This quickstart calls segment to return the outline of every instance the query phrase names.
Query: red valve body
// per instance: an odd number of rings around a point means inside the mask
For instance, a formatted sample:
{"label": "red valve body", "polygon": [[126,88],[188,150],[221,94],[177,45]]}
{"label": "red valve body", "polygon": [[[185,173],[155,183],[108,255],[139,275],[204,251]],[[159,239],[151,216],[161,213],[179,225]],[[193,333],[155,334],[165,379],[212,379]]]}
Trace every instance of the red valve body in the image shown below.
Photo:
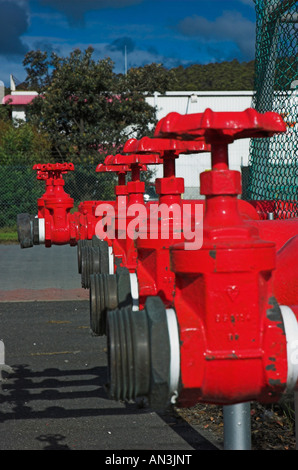
{"label": "red valve body", "polygon": [[[114,260],[114,269],[121,265],[127,267],[131,273],[135,271],[137,259],[137,254],[134,242],[134,238],[128,235],[128,229],[133,220],[135,215],[131,208],[138,207],[142,210],[144,218],[147,218],[147,209],[144,201],[145,183],[140,180],[140,172],[148,169],[146,164],[155,164],[159,163],[159,157],[154,154],[139,155],[135,152],[128,155],[115,154],[117,155],[107,157],[109,163],[116,168],[124,165],[131,169],[131,181],[127,182],[125,189],[125,193],[122,191],[123,187],[117,193],[118,197],[112,212],[112,216],[108,217],[110,224],[110,229],[108,226],[106,239],[113,252]],[[102,233],[102,228],[100,220],[95,233]]]}
{"label": "red valve body", "polygon": [[[157,151],[164,160],[164,177],[156,179],[155,186],[156,192],[159,196],[159,201],[148,207],[149,218],[154,205],[160,209],[159,224],[150,233],[147,225],[144,233],[140,233],[135,243],[137,250],[137,263],[136,270],[138,282],[139,302],[139,309],[143,309],[148,296],[157,295],[161,298],[166,306],[172,305],[175,286],[175,277],[170,268],[169,247],[183,239],[182,232],[182,218],[184,213],[188,212],[188,220],[192,219],[192,225],[191,229],[193,232],[196,210],[200,224],[202,220],[202,216],[205,206],[205,200],[185,200],[181,197],[184,192],[184,180],[175,175],[175,165],[174,160],[179,154],[198,153],[210,151],[210,146],[202,139],[195,142],[185,141],[179,141],[172,139],[150,139],[146,137],[138,141],[132,138],[126,147],[138,152]],[[252,205],[240,199],[236,201],[244,217],[259,220],[259,215]],[[166,237],[162,235],[163,228],[168,225],[169,233]],[[175,228],[175,236],[172,229]]]}
{"label": "red valve body", "polygon": [[194,213],[194,206],[200,206],[202,214],[204,200],[184,201],[181,196],[184,192],[184,180],[175,176],[175,159],[182,153],[198,153],[210,151],[210,148],[203,139],[194,143],[174,140],[158,139],[152,139],[145,137],[140,140],[131,139],[123,149],[137,152],[145,156],[150,152],[155,152],[160,156],[163,167],[164,176],[155,180],[155,191],[159,197],[157,201],[147,205],[148,216],[146,225],[141,228],[135,241],[137,260],[135,271],[137,276],[139,309],[143,309],[147,297],[151,295],[159,295],[166,305],[171,304],[174,290],[174,276],[169,267],[169,248],[173,242],[181,240],[182,236],[182,214],[187,208],[189,217]]}
{"label": "red valve body", "polygon": [[[251,400],[257,397],[259,401],[273,401],[271,383],[278,383],[274,389],[277,401],[286,385],[287,369],[286,341],[281,326],[281,318],[273,313],[278,307],[272,292],[272,272],[275,266],[275,248],[273,243],[255,239],[246,227],[232,232],[226,237],[217,230],[212,240],[212,230],[209,231],[204,222],[204,246],[198,251],[186,251],[181,247],[173,247],[171,254],[171,267],[175,275],[176,284],[174,304],[179,324],[181,347],[181,374],[182,390],[179,399],[183,405],[190,406],[199,401],[221,404]],[[217,240],[223,236],[222,241]]]}
{"label": "red valve body", "polygon": [[[208,111],[208,119],[203,115],[194,115],[193,127],[189,124],[190,116],[180,122],[176,115],[172,126],[168,123],[166,135],[175,135],[175,125],[184,137],[204,134],[212,146],[212,171],[201,174],[201,194],[206,195],[206,207],[204,215],[203,246],[197,250],[186,250],[184,243],[173,245],[171,249],[170,266],[175,276],[175,294],[173,303],[179,324],[181,389],[179,395],[179,404],[189,406],[201,401],[209,403],[226,404],[254,400],[273,402],[279,400],[287,385],[287,343],[279,306],[273,294],[273,275],[276,264],[276,248],[274,242],[261,239],[257,227],[262,221],[250,221],[241,215],[237,201],[241,188],[240,173],[228,170],[227,143],[240,136],[271,135],[271,131],[284,132],[282,122],[274,115],[271,122],[269,114],[262,116],[253,113],[253,121],[250,112],[238,116],[231,113],[213,113]],[[187,131],[188,124],[191,130]]]}
{"label": "red valve body", "polygon": [[42,242],[44,242],[46,247],[50,247],[53,243],[58,245],[65,244],[76,245],[78,240],[85,239],[91,240],[96,231],[96,226],[100,219],[95,213],[98,206],[105,204],[114,207],[118,196],[127,197],[127,190],[123,176],[129,170],[127,167],[121,166],[111,168],[111,165],[98,165],[96,171],[117,171],[119,174],[119,185],[115,186],[116,201],[85,201],[80,204],[77,212],[71,213],[73,206],[73,200],[64,190],[64,181],[61,174],[74,169],[73,164],[40,164],[32,167],[37,170],[37,178],[46,180],[46,190],[44,194],[38,201],[38,218],[44,221],[44,233]]}

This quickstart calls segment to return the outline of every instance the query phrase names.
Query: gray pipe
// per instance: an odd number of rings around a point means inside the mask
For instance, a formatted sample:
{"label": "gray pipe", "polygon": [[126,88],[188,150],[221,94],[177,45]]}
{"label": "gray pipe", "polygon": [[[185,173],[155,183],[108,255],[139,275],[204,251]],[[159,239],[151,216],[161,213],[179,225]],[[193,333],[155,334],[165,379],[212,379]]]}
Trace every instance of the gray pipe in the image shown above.
{"label": "gray pipe", "polygon": [[224,429],[224,450],[251,450],[251,427],[250,406],[250,402],[246,403],[243,403],[231,405],[227,405],[223,407]]}

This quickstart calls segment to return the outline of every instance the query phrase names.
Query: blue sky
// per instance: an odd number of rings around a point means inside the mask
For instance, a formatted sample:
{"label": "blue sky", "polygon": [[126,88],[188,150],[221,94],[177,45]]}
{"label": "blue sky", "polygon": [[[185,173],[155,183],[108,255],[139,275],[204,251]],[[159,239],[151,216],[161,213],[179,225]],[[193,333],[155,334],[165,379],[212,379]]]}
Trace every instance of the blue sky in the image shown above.
{"label": "blue sky", "polygon": [[75,48],[85,49],[91,45],[95,49],[94,58],[99,59],[110,57],[115,64],[114,71],[117,73],[125,71],[124,51],[127,50],[127,68],[141,66],[154,62],[161,63],[168,69],[180,65],[186,66],[196,63],[204,64],[212,62],[219,62],[236,58],[240,61],[248,61],[254,59],[255,49],[255,6],[253,0],[0,0],[0,79],[9,85],[9,75],[13,74],[19,81],[23,81],[26,75],[22,63],[24,56],[28,51],[37,49],[53,51],[62,56],[66,56]]}

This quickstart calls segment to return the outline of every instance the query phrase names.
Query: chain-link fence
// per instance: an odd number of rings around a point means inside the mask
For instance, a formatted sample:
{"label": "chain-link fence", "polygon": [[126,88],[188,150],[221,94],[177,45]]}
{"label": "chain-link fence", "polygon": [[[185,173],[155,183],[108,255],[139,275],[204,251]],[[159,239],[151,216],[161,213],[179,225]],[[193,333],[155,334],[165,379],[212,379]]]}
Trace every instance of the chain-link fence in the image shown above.
{"label": "chain-link fence", "polygon": [[262,200],[272,200],[279,204],[287,205],[288,217],[297,216],[298,176],[298,151],[297,147],[298,127],[297,118],[298,106],[298,0],[255,0],[257,25],[255,71],[255,94],[252,105],[258,112],[274,111],[281,114],[287,124],[287,130],[286,134],[277,135],[269,139],[251,139],[248,182],[245,194],[247,199]]}
{"label": "chain-link fence", "polygon": [[[37,214],[37,200],[45,193],[45,181],[36,179],[36,171],[32,170],[32,165],[12,165],[8,166],[0,166],[0,177],[1,181],[0,192],[0,228],[6,227],[16,228],[17,215],[21,213]],[[74,171],[69,172],[63,176],[65,182],[64,191],[74,199],[74,207],[72,212],[77,210],[79,203],[83,201],[96,200],[110,201],[115,199],[115,186],[119,180],[115,173],[107,172],[96,172],[96,165],[75,165]],[[141,178],[145,183],[145,191],[148,196],[152,198],[156,197],[154,186],[149,182],[155,172],[148,170],[145,172],[141,172]],[[130,179],[129,173],[126,180]]]}
{"label": "chain-link fence", "polygon": [[[36,179],[36,171],[32,170],[32,165],[17,165],[15,166],[0,166],[0,178],[1,182],[0,191],[0,227],[16,227],[17,214],[22,213],[37,214],[37,200],[45,191],[45,181]],[[114,193],[114,187],[117,180],[114,174],[108,173],[95,173],[96,165],[76,165],[74,171],[64,175],[65,184],[64,189],[74,200],[74,211],[81,201],[90,200],[113,200],[115,196]]]}

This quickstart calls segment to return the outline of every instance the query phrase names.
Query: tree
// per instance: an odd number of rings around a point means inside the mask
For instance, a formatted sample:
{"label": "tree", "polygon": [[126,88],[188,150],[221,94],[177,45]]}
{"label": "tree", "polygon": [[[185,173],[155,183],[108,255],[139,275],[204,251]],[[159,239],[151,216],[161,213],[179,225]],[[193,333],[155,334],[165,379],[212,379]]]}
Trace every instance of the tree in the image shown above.
{"label": "tree", "polygon": [[174,90],[193,91],[197,90],[202,91],[220,91],[243,90],[254,90],[254,61],[240,63],[235,59],[229,62],[225,61],[220,63],[198,64],[194,64],[188,67],[180,66],[171,70],[176,79],[177,87],[168,89]]}
{"label": "tree", "polygon": [[[156,122],[154,109],[146,103],[144,95],[131,86],[129,90],[124,85],[123,77],[112,72],[114,65],[110,58],[96,61],[92,57],[94,49],[90,47],[83,52],[77,48],[66,58],[52,54],[50,60],[44,55],[29,53],[31,58],[38,56],[41,63],[31,60],[31,69],[27,70],[28,80],[37,79],[38,83],[43,83],[43,77],[47,77],[44,83],[43,92],[29,107],[28,117],[30,122],[49,135],[52,145],[54,158],[58,161],[70,160],[76,163],[97,163],[103,160],[107,154],[121,151],[123,145],[129,137],[133,136],[139,138],[145,135],[150,135],[151,130]],[[48,66],[47,72],[43,66]],[[38,79],[38,70],[41,74]]]}
{"label": "tree", "polygon": [[23,61],[23,64],[27,73],[25,84],[27,85],[28,89],[40,92],[44,87],[48,85],[50,80],[50,70],[51,62],[48,56],[47,52],[43,52],[39,50],[31,51],[26,54]]}
{"label": "tree", "polygon": [[8,106],[0,106],[0,177],[1,181],[0,204],[1,208],[0,213],[0,227],[5,226],[14,226],[16,222],[16,214],[23,212],[31,212],[36,209],[36,199],[41,196],[44,191],[44,186],[42,182],[36,181],[36,172],[32,170],[33,163],[46,162],[50,160],[50,152],[49,139],[44,135],[36,130],[31,124],[20,121],[17,126],[12,121],[10,117],[10,111]]}
{"label": "tree", "polygon": [[133,89],[140,92],[145,93],[149,93],[151,94],[157,91],[163,93],[169,90],[177,90],[178,85],[178,81],[176,76],[173,70],[168,70],[161,64],[152,63],[141,67],[133,68],[129,69],[127,75],[124,80],[124,85],[129,89]]}
{"label": "tree", "polygon": [[42,163],[47,162],[51,158],[50,153],[50,147],[49,140],[46,135],[37,131],[35,127],[28,123],[20,121],[16,127],[11,120],[2,117],[0,112],[0,166],[4,167],[9,165],[13,166],[24,165],[30,165],[31,169],[34,163]]}

